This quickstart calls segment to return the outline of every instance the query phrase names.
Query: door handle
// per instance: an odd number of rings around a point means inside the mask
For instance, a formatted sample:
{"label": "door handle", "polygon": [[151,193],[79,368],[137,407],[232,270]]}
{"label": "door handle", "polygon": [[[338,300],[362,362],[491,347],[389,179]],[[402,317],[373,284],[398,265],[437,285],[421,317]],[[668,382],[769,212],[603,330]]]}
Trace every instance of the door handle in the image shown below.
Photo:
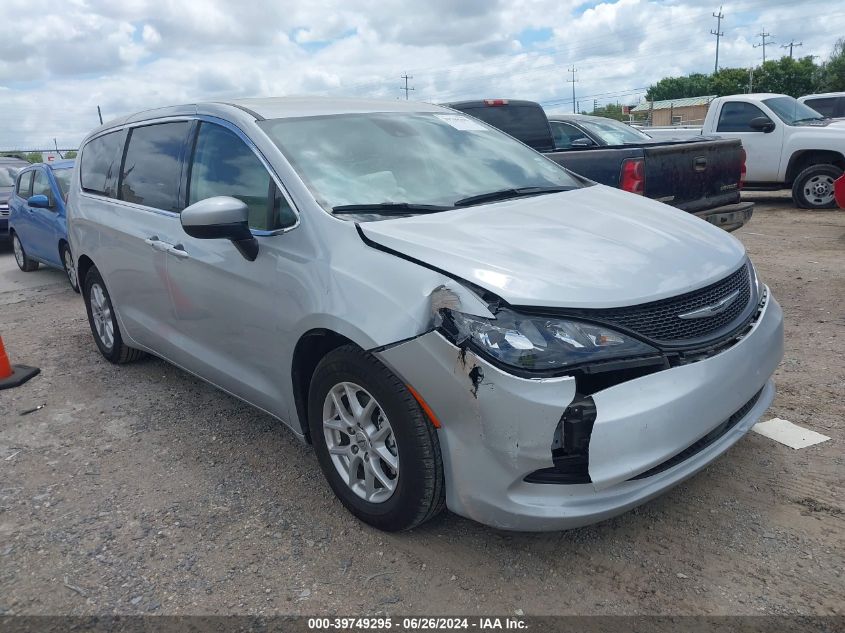
{"label": "door handle", "polygon": [[185,250],[183,244],[178,244],[174,245],[168,245],[167,252],[171,254],[180,259],[185,259],[189,257],[189,254]]}
{"label": "door handle", "polygon": [[171,245],[164,242],[159,239],[158,236],[152,236],[144,240],[145,243],[149,245],[154,249],[160,252],[166,252]]}

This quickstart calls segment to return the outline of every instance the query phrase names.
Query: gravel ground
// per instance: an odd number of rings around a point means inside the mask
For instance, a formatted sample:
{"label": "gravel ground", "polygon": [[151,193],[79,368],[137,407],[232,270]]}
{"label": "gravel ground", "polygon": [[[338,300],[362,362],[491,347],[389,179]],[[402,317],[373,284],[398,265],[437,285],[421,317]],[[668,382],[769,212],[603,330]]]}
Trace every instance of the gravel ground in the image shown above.
{"label": "gravel ground", "polygon": [[[20,273],[6,244],[0,245],[0,329],[13,362],[40,366],[43,373],[22,387],[0,393],[0,614],[433,614],[791,614],[845,614],[843,419],[845,400],[845,212],[796,211],[782,194],[755,195],[758,204],[753,221],[737,233],[786,312],[786,356],[776,375],[778,395],[766,418],[779,416],[832,437],[832,441],[796,451],[752,433],[703,472],[662,497],[616,519],[572,532],[519,534],[496,531],[448,513],[410,533],[388,535],[355,521],[330,494],[310,448],[299,443],[281,424],[156,358],[117,368],[101,358],[92,341],[81,299],[65,285],[60,272]],[[20,415],[41,403],[41,411]]]}

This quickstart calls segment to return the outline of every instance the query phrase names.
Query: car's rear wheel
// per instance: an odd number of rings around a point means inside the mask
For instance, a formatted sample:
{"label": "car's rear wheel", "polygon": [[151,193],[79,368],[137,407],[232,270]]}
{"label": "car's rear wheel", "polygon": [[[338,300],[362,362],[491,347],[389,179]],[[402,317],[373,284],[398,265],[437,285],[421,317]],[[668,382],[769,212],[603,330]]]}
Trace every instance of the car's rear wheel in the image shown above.
{"label": "car's rear wheel", "polygon": [[816,164],[808,167],[799,173],[793,182],[792,197],[797,207],[808,209],[824,209],[836,207],[834,195],[834,181],[844,172],[833,164]]}
{"label": "car's rear wheel", "polygon": [[25,272],[31,272],[37,270],[39,266],[39,262],[28,257],[19,238],[13,231],[12,235],[13,251],[16,262],[20,269]]}
{"label": "car's rear wheel", "polygon": [[124,344],[112,303],[108,292],[101,276],[96,268],[92,267],[86,274],[83,294],[91,330],[98,348],[104,357],[112,363],[120,364],[130,362],[142,358],[145,354],[141,351],[130,347]]}
{"label": "car's rear wheel", "polygon": [[345,507],[361,520],[382,530],[395,531],[410,529],[435,516],[445,506],[445,489],[442,461],[436,430],[401,380],[374,357],[353,345],[346,345],[331,351],[316,367],[309,390],[309,429],[321,468],[331,487]]}
{"label": "car's rear wheel", "polygon": [[79,293],[80,291],[77,275],[71,252],[67,244],[62,243],[60,249],[60,253],[64,269],[71,287],[75,292]]}

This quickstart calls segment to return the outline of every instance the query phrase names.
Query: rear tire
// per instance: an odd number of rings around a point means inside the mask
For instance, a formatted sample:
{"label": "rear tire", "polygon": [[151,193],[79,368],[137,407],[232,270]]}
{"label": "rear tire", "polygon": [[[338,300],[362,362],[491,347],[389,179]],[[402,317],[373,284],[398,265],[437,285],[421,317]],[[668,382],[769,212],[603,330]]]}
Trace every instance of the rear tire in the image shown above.
{"label": "rear tire", "polygon": [[353,345],[345,345],[328,353],[317,366],[310,384],[308,407],[308,420],[311,437],[321,468],[333,491],[347,509],[361,520],[381,530],[396,531],[411,529],[432,518],[445,508],[445,483],[441,454],[436,430],[401,380],[373,356]]}
{"label": "rear tire", "polygon": [[39,262],[28,257],[19,238],[15,232],[13,232],[12,237],[13,249],[16,262],[20,269],[25,272],[31,272],[37,270],[39,266]]}
{"label": "rear tire", "polygon": [[813,209],[821,209],[834,208],[836,204],[833,186],[835,180],[844,172],[833,164],[816,164],[806,168],[798,174],[793,183],[792,190],[792,198],[798,208]]}
{"label": "rear tire", "polygon": [[104,282],[96,267],[92,267],[86,275],[83,293],[90,327],[96,344],[102,355],[110,362],[117,364],[122,364],[134,361],[144,357],[145,353],[124,344],[114,310]]}
{"label": "rear tire", "polygon": [[66,243],[62,243],[60,249],[60,255],[70,286],[76,293],[80,292],[76,269],[73,260],[72,255],[68,246]]}

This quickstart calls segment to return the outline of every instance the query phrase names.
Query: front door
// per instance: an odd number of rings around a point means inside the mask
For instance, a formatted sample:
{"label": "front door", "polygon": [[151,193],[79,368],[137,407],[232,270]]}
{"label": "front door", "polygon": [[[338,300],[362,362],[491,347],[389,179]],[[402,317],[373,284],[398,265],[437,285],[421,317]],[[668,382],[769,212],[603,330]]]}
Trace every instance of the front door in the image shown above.
{"label": "front door", "polygon": [[247,261],[227,239],[195,239],[183,233],[172,241],[173,248],[168,252],[167,268],[179,345],[170,360],[223,388],[281,417],[287,417],[287,403],[283,402],[282,387],[290,379],[286,348],[291,344],[286,335],[286,304],[289,300],[291,281],[290,250],[285,247],[295,235],[283,231],[295,224],[295,217],[288,202],[258,154],[240,133],[218,124],[204,121],[199,125],[187,182],[187,203],[191,204],[210,197],[226,195],[241,199],[250,209],[250,226],[259,236],[259,254],[255,261]]}
{"label": "front door", "polygon": [[[767,114],[754,104],[743,102],[728,101],[723,104],[719,116],[716,133],[719,137],[740,139],[746,152],[746,181],[750,183],[757,182],[778,182],[784,130],[784,123],[776,117]],[[776,127],[770,132],[751,129],[750,121],[759,117],[766,117],[771,119]]]}

